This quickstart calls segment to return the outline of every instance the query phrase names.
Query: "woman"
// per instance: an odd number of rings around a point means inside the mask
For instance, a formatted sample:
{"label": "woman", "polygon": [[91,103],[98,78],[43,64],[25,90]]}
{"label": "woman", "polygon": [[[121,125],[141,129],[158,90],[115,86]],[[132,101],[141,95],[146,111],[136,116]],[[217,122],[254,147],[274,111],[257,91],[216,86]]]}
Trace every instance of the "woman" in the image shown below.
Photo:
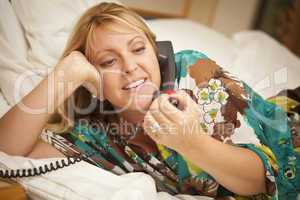
{"label": "woman", "polygon": [[[177,73],[175,78],[169,82],[162,82],[156,44],[154,35],[137,14],[122,6],[111,3],[102,3],[86,11],[77,24],[60,61],[49,76],[45,79],[17,105],[12,108],[0,121],[0,149],[9,154],[39,158],[63,156],[85,156],[86,160],[117,174],[139,171],[147,172],[155,179],[158,189],[174,193],[205,195],[217,198],[247,196],[251,198],[272,199],[283,198],[295,199],[299,190],[299,176],[295,176],[296,169],[299,169],[299,157],[291,143],[291,136],[289,128],[285,126],[287,118],[284,112],[278,107],[263,100],[244,83],[233,77],[200,52],[186,50],[175,54],[176,69]],[[234,144],[231,137],[244,120],[247,121],[251,130],[260,140],[260,144]],[[176,92],[160,95],[154,99],[158,91],[171,84]],[[284,173],[287,167],[294,170],[292,175]],[[24,105],[28,108],[38,112],[25,112]],[[177,108],[169,99],[176,100]],[[46,143],[39,140],[42,131],[42,137]],[[240,120],[239,114],[245,118]],[[22,121],[26,121],[26,129]]]}

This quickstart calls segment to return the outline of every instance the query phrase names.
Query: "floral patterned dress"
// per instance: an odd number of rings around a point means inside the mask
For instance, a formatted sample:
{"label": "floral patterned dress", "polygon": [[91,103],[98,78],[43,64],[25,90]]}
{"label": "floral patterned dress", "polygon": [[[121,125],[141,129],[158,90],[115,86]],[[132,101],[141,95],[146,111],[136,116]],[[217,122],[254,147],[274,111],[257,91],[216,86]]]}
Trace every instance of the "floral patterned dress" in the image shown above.
{"label": "floral patterned dress", "polygon": [[[267,101],[254,92],[247,84],[239,80],[224,70],[205,55],[196,51],[186,50],[175,54],[176,70],[176,76],[174,80],[174,89],[181,89],[186,91],[199,106],[203,112],[199,119],[203,130],[212,137],[227,144],[246,148],[256,153],[263,162],[265,170],[267,193],[253,196],[243,197],[233,193],[220,185],[208,174],[199,167],[190,162],[175,151],[165,146],[155,144],[140,127],[136,130],[120,129],[110,126],[115,119],[103,121],[95,119],[78,119],[72,131],[61,135],[55,134],[44,128],[42,139],[55,147],[68,156],[81,156],[88,162],[117,174],[122,174],[132,172],[145,172],[152,176],[156,183],[158,190],[176,194],[181,193],[195,195],[203,195],[215,198],[230,199],[296,199],[300,192],[300,127],[299,115],[293,116],[293,120],[288,116],[286,111],[276,104],[276,98]],[[238,135],[245,139],[241,142],[237,139]],[[256,139],[247,141],[247,138],[254,138]]]}

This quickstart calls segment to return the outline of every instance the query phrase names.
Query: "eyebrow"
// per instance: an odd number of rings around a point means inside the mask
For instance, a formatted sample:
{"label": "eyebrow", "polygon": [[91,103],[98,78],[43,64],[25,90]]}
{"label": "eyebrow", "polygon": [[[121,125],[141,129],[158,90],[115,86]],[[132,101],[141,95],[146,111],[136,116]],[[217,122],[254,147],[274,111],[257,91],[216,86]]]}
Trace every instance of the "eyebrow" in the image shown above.
{"label": "eyebrow", "polygon": [[[127,42],[128,47],[135,39],[140,38],[144,41],[146,39],[140,35],[137,35],[131,39]],[[109,48],[108,49],[104,49],[100,51],[99,50],[95,53],[98,54],[105,51],[113,51],[113,49]]]}
{"label": "eyebrow", "polygon": [[138,35],[136,36],[129,41],[128,41],[127,45],[129,46],[136,38],[140,38],[144,40],[144,37],[140,36],[142,35]]}

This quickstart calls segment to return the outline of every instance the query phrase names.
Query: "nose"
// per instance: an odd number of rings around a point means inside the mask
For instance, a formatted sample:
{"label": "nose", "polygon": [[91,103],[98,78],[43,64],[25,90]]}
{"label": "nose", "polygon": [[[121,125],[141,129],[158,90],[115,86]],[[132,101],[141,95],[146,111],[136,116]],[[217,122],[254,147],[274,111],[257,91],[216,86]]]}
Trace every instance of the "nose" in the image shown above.
{"label": "nose", "polygon": [[137,71],[138,66],[136,62],[133,61],[135,60],[131,60],[127,59],[128,60],[124,61],[123,71],[127,74],[134,72],[136,69]]}
{"label": "nose", "polygon": [[124,67],[124,72],[127,74],[129,74],[133,72],[138,68],[136,64],[131,65],[126,67]]}

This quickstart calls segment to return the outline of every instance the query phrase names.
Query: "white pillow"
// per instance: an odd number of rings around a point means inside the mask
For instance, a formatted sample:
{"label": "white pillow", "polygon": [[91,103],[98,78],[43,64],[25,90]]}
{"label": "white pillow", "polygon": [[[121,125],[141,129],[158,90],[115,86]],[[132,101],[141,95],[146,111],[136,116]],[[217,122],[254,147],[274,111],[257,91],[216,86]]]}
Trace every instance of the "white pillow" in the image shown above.
{"label": "white pillow", "polygon": [[[14,104],[17,100],[13,97],[14,85],[18,76],[22,73],[26,71],[26,69],[30,67],[30,65],[27,61],[27,51],[28,47],[24,35],[24,33],[11,5],[8,0],[2,0],[0,3],[0,11],[1,15],[0,22],[0,76],[0,87],[6,99],[8,100],[9,104]],[[20,92],[22,97],[29,90],[31,85],[26,79],[23,89],[25,90]]]}
{"label": "white pillow", "polygon": [[300,59],[281,44],[263,32],[257,31],[246,31],[234,34],[233,39],[237,47],[237,55],[232,67],[231,71],[241,79],[248,83],[256,91],[264,97],[269,97],[275,95],[281,90],[288,88],[291,89],[300,86]]}
{"label": "white pillow", "polygon": [[65,46],[68,36],[72,29],[74,24],[84,11],[88,8],[103,1],[99,0],[53,0],[49,1],[33,0],[19,1],[21,0],[12,0],[12,4],[15,11],[25,30],[25,34],[30,46],[28,54],[29,62],[33,64],[37,68],[41,68],[45,67],[52,68],[57,62]]}
{"label": "white pillow", "polygon": [[[157,192],[155,185],[155,181],[149,175],[140,172],[123,174],[118,176],[84,161],[75,164],[43,175],[31,177],[16,179],[24,188],[31,200],[55,200],[59,199],[72,200],[96,200],[100,199],[111,200],[176,200],[211,200],[212,198],[202,196],[180,195],[172,196],[165,192]],[[54,163],[61,160],[61,158],[53,158],[36,160],[17,156],[10,156],[0,151],[0,169],[25,169],[42,166],[46,164],[49,166],[50,161]]]}
{"label": "white pillow", "polygon": [[[0,11],[1,15],[0,22],[0,38],[9,44],[9,46],[15,51],[13,51],[15,58],[20,59],[26,59],[28,46],[27,47],[26,41],[24,37],[24,33],[11,5],[8,0],[4,0],[0,1]],[[6,53],[2,51],[1,51],[1,53]]]}
{"label": "white pillow", "polygon": [[186,49],[191,49],[200,51],[206,54],[210,58],[216,61],[220,65],[225,68],[230,67],[235,57],[235,49],[234,42],[230,39],[224,35],[209,28],[201,24],[192,21],[187,19],[160,19],[156,20],[152,20],[146,21],[151,29],[156,35],[158,40],[168,40],[172,41],[175,52]]}

